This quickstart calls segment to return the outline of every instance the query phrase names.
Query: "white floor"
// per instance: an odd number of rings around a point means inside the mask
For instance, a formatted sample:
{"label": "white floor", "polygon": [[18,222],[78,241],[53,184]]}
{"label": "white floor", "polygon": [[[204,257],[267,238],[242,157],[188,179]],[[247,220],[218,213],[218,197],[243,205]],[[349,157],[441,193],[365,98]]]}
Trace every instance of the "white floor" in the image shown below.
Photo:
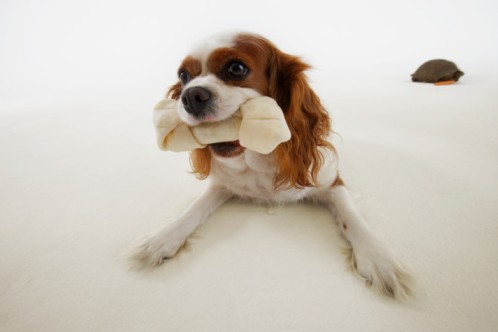
{"label": "white floor", "polygon": [[[161,66],[157,55],[149,59],[133,54],[127,57],[136,80],[129,80],[109,62],[91,68],[83,61],[97,55],[90,49],[80,58],[48,56],[57,52],[42,53],[56,44],[37,44],[35,38],[28,43],[41,56],[23,68],[27,49],[20,47],[18,63],[14,51],[2,55],[12,61],[1,63],[8,76],[2,76],[0,108],[0,331],[29,331],[291,331],[496,331],[498,327],[498,144],[498,66],[477,57],[479,49],[469,48],[469,56],[453,58],[466,74],[457,85],[438,87],[410,82],[409,76],[420,63],[416,56],[370,66],[357,63],[344,66],[331,60],[329,68],[317,49],[301,48],[289,36],[275,42],[294,46],[291,50],[315,60],[318,69],[310,73],[314,86],[333,117],[334,129],[342,136],[341,173],[371,225],[416,276],[419,298],[405,305],[377,297],[346,269],[343,243],[329,214],[322,208],[306,204],[277,207],[259,206],[233,201],[220,208],[200,230],[180,256],[151,271],[132,272],[121,255],[133,241],[177,217],[207,184],[190,175],[187,153],[165,153],[156,149],[150,111],[175,75],[177,58],[171,57]],[[63,66],[54,69],[35,65],[40,61],[62,61]],[[483,59],[491,58],[490,48],[482,48]],[[342,48],[339,56],[347,55],[347,48]],[[25,10],[14,6],[16,15]],[[174,49],[175,57],[185,51]],[[140,36],[130,35],[136,42]]]}
{"label": "white floor", "polygon": [[126,105],[74,107],[73,111],[42,105],[34,112],[3,112],[0,121],[1,176],[0,243],[0,325],[3,331],[299,331],[311,330],[446,331],[494,331],[498,325],[498,295],[496,286],[498,243],[498,171],[497,96],[489,93],[498,81],[483,84],[467,76],[456,86],[438,87],[394,80],[383,82],[384,93],[370,95],[367,82],[353,91],[336,86],[329,99],[337,130],[343,137],[342,158],[343,175],[372,225],[415,273],[420,287],[419,299],[412,304],[402,305],[377,298],[346,270],[341,248],[343,243],[326,210],[306,204],[276,208],[232,202],[223,207],[202,227],[186,252],[151,272],[130,272],[121,254],[132,241],[176,217],[205,186],[188,173],[187,154],[164,153],[155,148],[149,110]]}

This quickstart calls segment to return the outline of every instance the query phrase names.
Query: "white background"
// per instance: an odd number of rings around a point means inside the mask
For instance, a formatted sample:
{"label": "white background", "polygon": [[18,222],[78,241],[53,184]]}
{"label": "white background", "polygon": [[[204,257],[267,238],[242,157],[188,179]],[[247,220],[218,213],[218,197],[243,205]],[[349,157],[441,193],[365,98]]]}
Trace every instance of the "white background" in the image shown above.
{"label": "white background", "polygon": [[[498,26],[496,1],[306,1],[53,1],[0,0],[0,328],[1,332],[107,331],[262,331],[407,331],[495,332],[498,325],[498,290],[496,286],[498,247]],[[308,76],[333,119],[333,127],[342,136],[341,173],[371,227],[413,273],[418,283],[417,298],[407,306],[378,298],[346,268],[341,250],[344,245],[329,213],[323,208],[305,204],[271,208],[231,201],[218,210],[197,232],[188,250],[152,271],[132,272],[121,255],[134,240],[174,220],[206,186],[189,173],[187,153],[164,153],[157,150],[151,118],[152,108],[176,80],[177,67],[192,43],[208,35],[227,30],[252,31],[266,36],[286,52],[300,56],[315,67]],[[410,82],[410,75],[424,61],[439,57],[454,60],[465,73],[458,84],[441,87]]]}
{"label": "white background", "polygon": [[[381,0],[377,1],[263,1],[259,0],[242,2],[234,1],[71,1],[59,0],[35,1],[17,1],[3,0],[0,4],[0,99],[3,105],[16,105],[30,102],[90,99],[156,100],[175,79],[176,67],[192,43],[207,35],[227,30],[239,30],[259,33],[272,40],[285,51],[301,56],[317,69],[311,76],[315,81],[325,84],[349,77],[361,82],[372,67],[381,66],[405,79],[423,62],[432,58],[450,58],[471,75],[474,70],[494,66],[498,57],[497,25],[496,14],[498,6],[495,1],[430,0],[410,1]],[[374,74],[382,80],[382,70]]]}

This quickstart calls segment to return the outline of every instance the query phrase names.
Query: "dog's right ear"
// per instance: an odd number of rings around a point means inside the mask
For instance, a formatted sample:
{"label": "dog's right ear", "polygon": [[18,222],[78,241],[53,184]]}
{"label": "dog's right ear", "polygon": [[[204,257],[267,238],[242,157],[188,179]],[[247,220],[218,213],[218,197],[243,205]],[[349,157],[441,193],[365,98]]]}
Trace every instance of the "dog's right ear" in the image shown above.
{"label": "dog's right ear", "polygon": [[172,86],[170,88],[167,93],[167,97],[170,98],[177,100],[178,100],[182,92],[182,84],[180,81],[178,82]]}

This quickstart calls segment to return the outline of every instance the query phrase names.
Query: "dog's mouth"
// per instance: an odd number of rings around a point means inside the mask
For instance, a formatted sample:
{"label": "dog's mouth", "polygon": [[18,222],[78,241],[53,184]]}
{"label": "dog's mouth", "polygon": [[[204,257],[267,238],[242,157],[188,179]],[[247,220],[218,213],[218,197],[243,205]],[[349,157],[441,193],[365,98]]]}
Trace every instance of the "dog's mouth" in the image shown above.
{"label": "dog's mouth", "polygon": [[226,142],[217,143],[209,144],[209,146],[211,150],[214,154],[218,156],[227,158],[231,157],[235,157],[239,155],[243,152],[245,148],[241,146],[239,141],[237,139],[236,141]]}

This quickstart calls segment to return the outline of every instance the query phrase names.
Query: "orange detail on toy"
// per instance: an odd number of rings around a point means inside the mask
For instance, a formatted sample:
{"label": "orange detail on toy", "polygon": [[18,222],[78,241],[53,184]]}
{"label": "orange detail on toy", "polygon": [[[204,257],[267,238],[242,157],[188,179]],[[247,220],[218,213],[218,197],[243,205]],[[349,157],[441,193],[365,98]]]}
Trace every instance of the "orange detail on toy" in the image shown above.
{"label": "orange detail on toy", "polygon": [[434,83],[434,85],[440,86],[441,85],[450,85],[455,83],[455,80],[449,80],[447,81],[442,81]]}

